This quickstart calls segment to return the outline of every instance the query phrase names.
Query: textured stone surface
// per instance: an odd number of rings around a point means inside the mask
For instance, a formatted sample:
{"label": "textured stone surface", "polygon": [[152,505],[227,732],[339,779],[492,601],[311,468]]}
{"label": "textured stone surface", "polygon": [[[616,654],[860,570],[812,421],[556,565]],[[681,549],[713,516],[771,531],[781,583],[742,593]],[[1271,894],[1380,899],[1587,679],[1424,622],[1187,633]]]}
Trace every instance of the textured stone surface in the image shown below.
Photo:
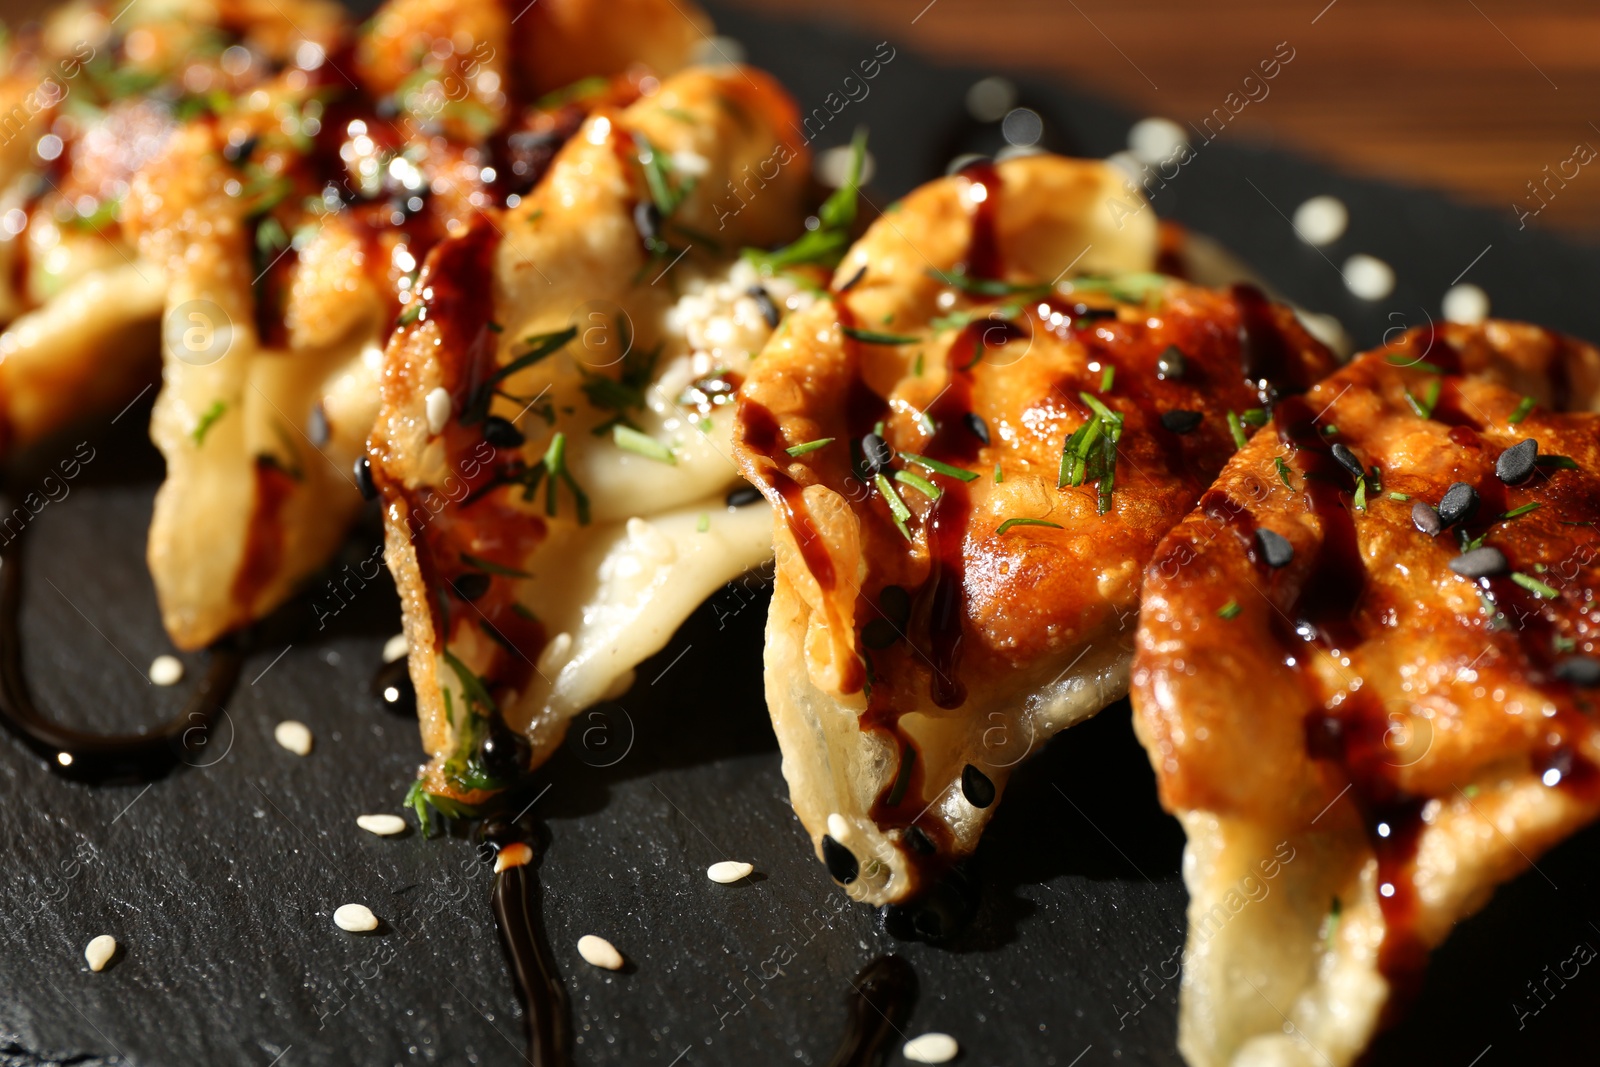
{"label": "textured stone surface", "polygon": [[[260,627],[237,693],[198,758],[151,785],[90,787],[61,780],[11,737],[0,739],[0,1067],[76,1064],[390,1065],[523,1062],[520,1016],[486,904],[490,876],[466,838],[376,837],[355,827],[356,814],[395,810],[420,758],[414,725],[380,710],[365,691],[398,618],[392,589],[374,584],[317,631],[312,591]],[[764,593],[728,587],[640,675],[634,691],[580,721],[539,785],[550,845],[540,864],[546,922],[571,997],[579,1064],[825,1064],[844,1023],[843,992],[860,964],[896,943],[832,887],[791,814],[759,688]],[[900,945],[922,983],[907,1036],[937,1028],[960,1040],[964,1064],[1175,1064],[1176,970],[1184,937],[1179,830],[1157,807],[1148,767],[1120,706],[1051,745],[1014,777],[981,852],[982,903],[975,925],[952,946]],[[1600,337],[1600,307],[1573,297],[1600,276],[1600,257],[1425,195],[1352,180],[1250,146],[1230,128],[1159,195],[1164,212],[1227,240],[1290,296],[1347,318],[1363,345],[1398,323],[1420,325],[1450,281],[1491,241],[1497,247],[1469,275],[1493,294],[1497,310]],[[64,499],[36,518],[25,598],[25,657],[39,703],[72,723],[108,730],[161,721],[202,674],[203,656],[187,656],[185,681],[168,690],[145,685],[137,672],[166,650],[141,554],[158,466],[133,409]],[[1590,1052],[1600,979],[1586,970],[1539,1004],[1526,989],[1599,936],[1585,916],[1600,882],[1600,840],[1593,832],[1563,846],[1503,891],[1440,952],[1411,1018],[1380,1040],[1373,1064],[1470,1063],[1488,1046],[1533,1062],[1575,1062]],[[872,126],[879,205],[942,167],[969,73],[938,72],[903,50],[820,138],[838,144],[859,121]],[[876,42],[722,14],[722,25],[789,84],[806,110],[820,106]],[[1321,191],[1338,193],[1353,209],[1349,250],[1366,249],[1396,265],[1400,286],[1391,302],[1371,308],[1344,296],[1337,273],[1276,214]],[[1024,93],[1081,150],[1101,156],[1121,147],[1129,117],[1070,93],[1034,87]],[[613,941],[630,965],[616,974],[583,965],[575,941],[590,931]],[[342,934],[331,911],[350,899],[367,902],[384,922],[373,935]],[[307,722],[318,744],[304,760],[277,747],[271,731],[285,717]],[[104,973],[89,974],[82,948],[97,933],[115,934],[123,949]],[[717,886],[703,872],[729,857],[756,863],[751,884]],[[346,552],[360,560],[378,543],[371,515]],[[1088,27],[1061,49],[1104,46]]]}

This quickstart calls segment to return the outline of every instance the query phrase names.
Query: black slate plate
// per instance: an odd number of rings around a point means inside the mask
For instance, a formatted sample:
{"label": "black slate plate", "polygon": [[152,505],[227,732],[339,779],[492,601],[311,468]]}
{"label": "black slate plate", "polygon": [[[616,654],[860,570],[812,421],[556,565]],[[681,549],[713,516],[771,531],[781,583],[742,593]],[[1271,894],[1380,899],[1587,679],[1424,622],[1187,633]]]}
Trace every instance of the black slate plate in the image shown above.
{"label": "black slate plate", "polygon": [[[634,691],[580,721],[538,788],[551,843],[541,867],[546,923],[571,997],[580,1064],[824,1064],[844,1027],[847,980],[872,956],[893,948],[915,964],[921,991],[907,1035],[940,1028],[959,1037],[967,1064],[1175,1064],[1176,960],[1183,941],[1182,833],[1155,805],[1152,778],[1121,704],[1048,746],[1015,777],[981,852],[982,904],[971,930],[947,948],[896,943],[832,887],[791,814],[759,688],[764,593],[754,581],[726,587],[640,675]],[[384,639],[398,628],[394,590],[382,579],[335,602],[321,583],[259,628],[237,694],[187,766],[148,786],[92,788],[58,779],[15,740],[0,740],[0,837],[8,845],[0,889],[0,1064],[308,1064],[523,1063],[519,1012],[486,904],[490,877],[466,837],[377,839],[354,828],[357,812],[395,810],[419,758],[414,725],[379,709],[365,691]],[[1224,133],[1155,198],[1162,213],[1219,238],[1301,304],[1340,316],[1362,346],[1394,326],[1422,324],[1461,273],[1493,294],[1496,312],[1600,338],[1600,254],[1515,225],[1512,213],[1463,208],[1438,195],[1343,177]],[[67,722],[106,731],[159,723],[179,707],[180,693],[148,687],[140,673],[165,646],[141,554],[159,460],[143,439],[146,406],[55,443],[61,453],[89,440],[96,458],[32,520],[23,628],[37,700]],[[1406,1021],[1377,1042],[1373,1064],[1571,1062],[1590,1053],[1600,980],[1568,963],[1578,943],[1600,944],[1590,902],[1600,881],[1595,832],[1570,840],[1501,892],[1436,955],[1425,990]],[[869,87],[824,127],[818,146],[843,143],[857,122],[872,127],[878,197],[896,196],[944,167],[965,88],[984,71],[938,69],[900,49]],[[788,85],[806,110],[823,106],[877,41],[720,11],[720,25]],[[1331,262],[1296,239],[1282,213],[1316,192],[1337,193],[1352,207],[1352,228],[1328,258],[1368,250],[1396,266],[1399,290],[1377,306],[1348,297]],[[1099,156],[1121,148],[1130,116],[1059,86],[1024,85],[1063,144]],[[588,931],[607,935],[631,960],[619,975],[588,968],[572,946]],[[332,927],[332,909],[350,900],[368,903],[385,921],[378,933],[353,937]],[[300,760],[272,742],[272,725],[286,717],[311,724],[318,747]],[[761,874],[751,885],[717,887],[702,872],[724,857],[752,860]],[[102,931],[125,946],[105,973],[88,973],[81,950]],[[340,559],[355,568],[379,543],[371,514]],[[44,486],[38,469],[16,473],[18,488]],[[204,657],[189,657],[189,686]]]}

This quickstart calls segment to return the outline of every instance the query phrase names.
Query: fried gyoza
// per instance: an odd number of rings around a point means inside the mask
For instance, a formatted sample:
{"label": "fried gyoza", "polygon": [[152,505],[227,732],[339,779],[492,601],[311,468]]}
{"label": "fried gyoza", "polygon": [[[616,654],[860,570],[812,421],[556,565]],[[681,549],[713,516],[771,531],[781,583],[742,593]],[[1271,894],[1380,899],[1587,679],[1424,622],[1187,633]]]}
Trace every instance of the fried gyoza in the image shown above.
{"label": "fried gyoza", "polygon": [[741,245],[765,246],[800,234],[808,165],[791,102],[771,78],[755,70],[727,67],[686,71],[627,109],[599,109],[563,148],[545,178],[519,206],[445,241],[430,257],[384,360],[382,410],[371,442],[372,468],[384,502],[389,564],[401,594],[425,747],[433,758],[418,789],[440,807],[479,803],[558,745],[573,714],[628,686],[635,665],[661,647],[702,599],[770,554],[770,514],[765,507],[729,507],[723,499],[739,478],[729,452],[732,391],[771,328],[759,300],[743,291],[756,275],[728,259]]}
{"label": "fried gyoza", "polygon": [[136,171],[161,153],[181,117],[213,95],[228,98],[249,94],[285,65],[297,46],[331,51],[347,36],[347,21],[338,5],[300,2],[282,4],[149,2],[135,5],[69,4],[0,46],[0,217],[0,364],[0,447],[21,447],[78,417],[115,412],[155,380],[166,281],[162,267],[143,261],[121,225],[121,207]]}
{"label": "fried gyoza", "polygon": [[737,452],[744,473],[778,509],[776,585],[767,629],[766,688],[795,808],[829,870],[854,898],[878,904],[909,900],[974,847],[1014,764],[1057,731],[1094,713],[1125,692],[1139,575],[1159,539],[1189,508],[1235,448],[1228,421],[1259,407],[1272,388],[1299,389],[1332,367],[1327,351],[1255,290],[1209,291],[1148,273],[1156,251],[1155,218],[1105,165],[1039,155],[972,170],[922,187],[878,219],[840,265],[828,298],[786,320],[740,389]]}
{"label": "fried gyoza", "polygon": [[[158,496],[147,550],[167,629],[180,648],[198,647],[271,611],[328,560],[360,506],[360,475],[351,475],[377,412],[382,345],[428,251],[451,230],[465,227],[483,211],[518,201],[590,108],[633,99],[655,78],[641,68],[621,73],[629,47],[670,69],[683,62],[702,17],[670,0],[639,0],[631,6],[691,27],[669,38],[641,36],[643,23],[614,27],[592,42],[580,12],[599,8],[594,2],[560,4],[563,19],[538,15],[513,28],[513,13],[491,0],[441,5],[407,1],[383,9],[358,45],[360,87],[322,51],[298,48],[296,65],[247,94],[215,101],[209,114],[172,132],[164,152],[136,175],[124,216],[143,260],[165,278],[165,381],[151,430],[167,461],[168,478]],[[545,107],[529,106],[527,93],[551,90],[570,70],[598,78]],[[554,48],[566,57],[561,70],[526,75],[527,58]]]}
{"label": "fried gyoza", "polygon": [[1421,975],[1428,952],[1499,885],[1600,812],[1600,739],[1594,721],[1600,506],[1600,351],[1534,326],[1493,322],[1417,331],[1344,367],[1301,398],[1287,398],[1156,553],[1147,571],[1133,679],[1134,723],[1158,776],[1163,804],[1180,818],[1189,837],[1183,870],[1191,896],[1180,1014],[1180,1049],[1194,1067],[1351,1064]]}

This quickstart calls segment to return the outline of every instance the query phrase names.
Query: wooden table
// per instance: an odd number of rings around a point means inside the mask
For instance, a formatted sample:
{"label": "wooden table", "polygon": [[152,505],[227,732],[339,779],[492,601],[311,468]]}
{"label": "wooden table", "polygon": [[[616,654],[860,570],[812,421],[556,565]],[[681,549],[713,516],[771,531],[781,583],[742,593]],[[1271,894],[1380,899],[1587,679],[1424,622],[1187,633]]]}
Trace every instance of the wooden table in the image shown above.
{"label": "wooden table", "polygon": [[[1245,78],[1284,41],[1296,57],[1270,84],[1270,95],[1241,111],[1229,134],[1276,142],[1354,172],[1437,187],[1464,199],[1513,212],[1515,204],[1530,212],[1528,223],[1590,240],[1600,236],[1600,167],[1569,162],[1580,144],[1600,154],[1600,6],[1592,0],[1408,0],[995,0],[809,0],[802,12],[789,0],[724,0],[786,17],[837,20],[952,61],[1034,71],[1077,83],[1143,111],[1197,124],[1241,87]],[[1541,185],[1542,201],[1529,192],[1529,182]]]}

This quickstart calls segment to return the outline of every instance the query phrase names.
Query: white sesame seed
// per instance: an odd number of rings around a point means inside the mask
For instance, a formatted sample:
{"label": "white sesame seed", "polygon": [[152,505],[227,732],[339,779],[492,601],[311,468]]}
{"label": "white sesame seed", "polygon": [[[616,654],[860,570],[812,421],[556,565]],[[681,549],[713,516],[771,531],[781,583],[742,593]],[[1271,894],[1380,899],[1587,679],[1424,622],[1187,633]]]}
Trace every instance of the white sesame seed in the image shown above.
{"label": "white sesame seed", "polygon": [[722,861],[712,864],[707,870],[707,875],[712,881],[723,884],[729,884],[749,876],[753,871],[753,864],[737,861]]}
{"label": "white sesame seed", "polygon": [[408,638],[402,633],[393,636],[387,640],[383,648],[382,655],[383,662],[388,663],[394,662],[408,655],[409,649]]}
{"label": "white sesame seed", "polygon": [[1148,117],[1134,124],[1129,130],[1127,139],[1128,149],[1139,162],[1155,165],[1171,159],[1188,141],[1185,129],[1173,120],[1159,117]]}
{"label": "white sesame seed", "polygon": [[959,1045],[950,1035],[937,1032],[931,1032],[919,1036],[907,1042],[903,1048],[903,1055],[909,1061],[927,1064],[941,1064],[951,1061],[959,1053]]}
{"label": "white sesame seed", "polygon": [[827,819],[828,834],[837,841],[842,841],[849,835],[850,826],[840,813],[831,813]]}
{"label": "white sesame seed", "polygon": [[294,720],[285,720],[276,725],[274,732],[275,739],[280,746],[300,756],[305,756],[310,753],[313,743],[313,735],[306,725]]}
{"label": "white sesame seed", "polygon": [[1300,205],[1294,213],[1293,225],[1299,237],[1308,244],[1319,247],[1331,244],[1343,236],[1348,224],[1348,210],[1342,201],[1335,197],[1323,195],[1311,198]]}
{"label": "white sesame seed", "polygon": [[441,386],[427,394],[425,401],[425,413],[430,434],[438,434],[442,432],[452,412],[452,403],[449,393]]}
{"label": "white sesame seed", "polygon": [[182,679],[184,672],[184,666],[181,660],[171,655],[164,654],[156,657],[152,662],[149,671],[149,678],[152,683],[159,686],[172,686]]}
{"label": "white sesame seed", "polygon": [[580,938],[577,945],[578,951],[584,960],[594,966],[610,970],[620,970],[624,964],[624,959],[620,953],[609,941],[595,935],[589,934]]}
{"label": "white sesame seed", "polygon": [[1451,288],[1444,295],[1442,302],[1442,309],[1445,319],[1451,322],[1473,325],[1483,322],[1489,316],[1490,306],[1488,295],[1479,287],[1470,283],[1462,283]]}
{"label": "white sesame seed", "polygon": [[333,920],[340,929],[351,932],[366,932],[374,930],[379,926],[378,919],[368,907],[362,904],[350,903],[341,906],[334,911]]}
{"label": "white sesame seed", "polygon": [[494,867],[495,873],[499,873],[509,868],[522,866],[531,862],[533,858],[533,851],[527,844],[519,842],[513,842],[502,847],[496,856]]}
{"label": "white sesame seed", "polygon": [[102,934],[92,939],[85,948],[84,955],[91,971],[98,972],[103,970],[117,951],[118,943],[112,935]]}
{"label": "white sesame seed", "polygon": [[359,828],[379,836],[389,836],[401,833],[408,827],[405,820],[399,816],[391,814],[367,814],[358,816],[356,822]]}
{"label": "white sesame seed", "polygon": [[1346,259],[1343,270],[1347,287],[1351,293],[1364,300],[1373,301],[1383,299],[1392,293],[1395,282],[1394,270],[1384,261],[1366,254],[1358,253]]}

